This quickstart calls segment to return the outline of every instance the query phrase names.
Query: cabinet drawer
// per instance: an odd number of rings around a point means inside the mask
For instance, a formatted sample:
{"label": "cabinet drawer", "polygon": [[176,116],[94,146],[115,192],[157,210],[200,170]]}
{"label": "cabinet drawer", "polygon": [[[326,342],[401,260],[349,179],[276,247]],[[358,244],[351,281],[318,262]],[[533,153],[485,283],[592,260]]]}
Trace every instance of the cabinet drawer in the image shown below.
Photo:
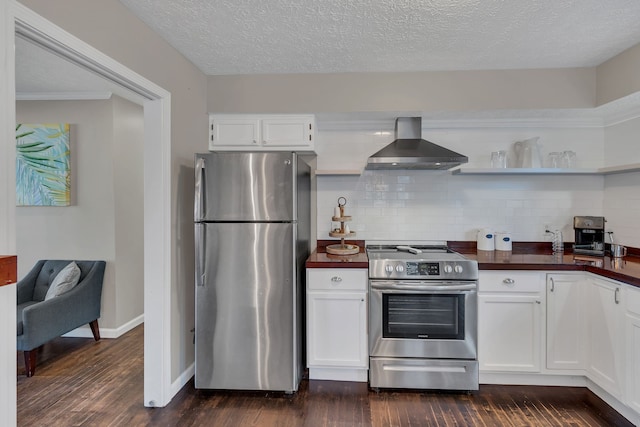
{"label": "cabinet drawer", "polygon": [[530,272],[506,271],[502,271],[480,272],[479,279],[479,292],[540,292],[545,282],[545,273]]}
{"label": "cabinet drawer", "polygon": [[312,290],[326,290],[330,289],[341,290],[357,290],[366,291],[367,287],[367,269],[323,269],[314,268],[312,269],[307,269],[307,289]]}

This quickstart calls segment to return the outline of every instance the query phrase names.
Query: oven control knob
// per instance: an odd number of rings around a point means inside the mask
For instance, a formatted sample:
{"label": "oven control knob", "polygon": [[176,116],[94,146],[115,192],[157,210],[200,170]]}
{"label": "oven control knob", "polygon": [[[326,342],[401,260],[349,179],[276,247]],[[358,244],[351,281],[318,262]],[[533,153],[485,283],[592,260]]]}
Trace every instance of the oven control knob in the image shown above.
{"label": "oven control knob", "polygon": [[457,265],[454,267],[454,271],[459,274],[463,272],[463,267],[461,265]]}
{"label": "oven control knob", "polygon": [[385,271],[390,274],[391,273],[393,273],[394,269],[395,268],[391,265],[387,264],[385,267]]}
{"label": "oven control knob", "polygon": [[396,271],[399,273],[403,273],[404,271],[404,266],[402,265],[397,265],[396,267]]}
{"label": "oven control knob", "polygon": [[453,269],[451,265],[445,265],[444,268],[444,272],[448,274],[451,273],[452,273]]}

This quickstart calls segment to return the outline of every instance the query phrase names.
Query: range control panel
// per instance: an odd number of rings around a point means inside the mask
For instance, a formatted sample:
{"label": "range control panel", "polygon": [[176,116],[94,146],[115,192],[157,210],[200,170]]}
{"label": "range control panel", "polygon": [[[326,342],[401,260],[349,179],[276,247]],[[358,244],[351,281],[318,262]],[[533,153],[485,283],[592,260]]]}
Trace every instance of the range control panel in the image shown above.
{"label": "range control panel", "polygon": [[458,261],[411,261],[389,260],[377,260],[369,262],[369,277],[380,279],[455,279],[474,280],[478,278],[478,267],[476,261],[463,259]]}

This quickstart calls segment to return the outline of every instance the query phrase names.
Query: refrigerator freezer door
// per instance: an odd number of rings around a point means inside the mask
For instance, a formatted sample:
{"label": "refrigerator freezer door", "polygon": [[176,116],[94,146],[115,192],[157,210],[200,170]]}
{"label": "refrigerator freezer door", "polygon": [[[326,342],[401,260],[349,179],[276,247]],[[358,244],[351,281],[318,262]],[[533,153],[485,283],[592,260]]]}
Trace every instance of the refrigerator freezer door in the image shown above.
{"label": "refrigerator freezer door", "polygon": [[206,223],[196,225],[197,240],[206,244],[201,270],[196,272],[196,363],[195,386],[199,388],[220,389],[296,391],[302,374],[296,362],[298,357],[294,331],[300,328],[295,312],[301,308],[296,305],[297,294],[293,256],[293,244],[296,224],[288,223]]}
{"label": "refrigerator freezer door", "polygon": [[295,221],[295,189],[294,171],[297,163],[295,154],[286,152],[281,153],[227,152],[214,152],[196,155],[195,222],[220,221]]}

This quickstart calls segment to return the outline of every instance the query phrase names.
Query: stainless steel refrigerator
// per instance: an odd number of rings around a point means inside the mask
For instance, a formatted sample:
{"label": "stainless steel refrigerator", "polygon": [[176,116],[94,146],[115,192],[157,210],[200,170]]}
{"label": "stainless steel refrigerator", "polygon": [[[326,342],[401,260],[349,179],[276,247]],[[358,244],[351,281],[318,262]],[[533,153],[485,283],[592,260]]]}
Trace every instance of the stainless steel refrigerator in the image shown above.
{"label": "stainless steel refrigerator", "polygon": [[196,274],[195,387],[206,389],[297,391],[303,371],[303,347],[304,263],[309,253],[310,221],[310,167],[293,152],[212,152],[195,156],[195,240]]}

